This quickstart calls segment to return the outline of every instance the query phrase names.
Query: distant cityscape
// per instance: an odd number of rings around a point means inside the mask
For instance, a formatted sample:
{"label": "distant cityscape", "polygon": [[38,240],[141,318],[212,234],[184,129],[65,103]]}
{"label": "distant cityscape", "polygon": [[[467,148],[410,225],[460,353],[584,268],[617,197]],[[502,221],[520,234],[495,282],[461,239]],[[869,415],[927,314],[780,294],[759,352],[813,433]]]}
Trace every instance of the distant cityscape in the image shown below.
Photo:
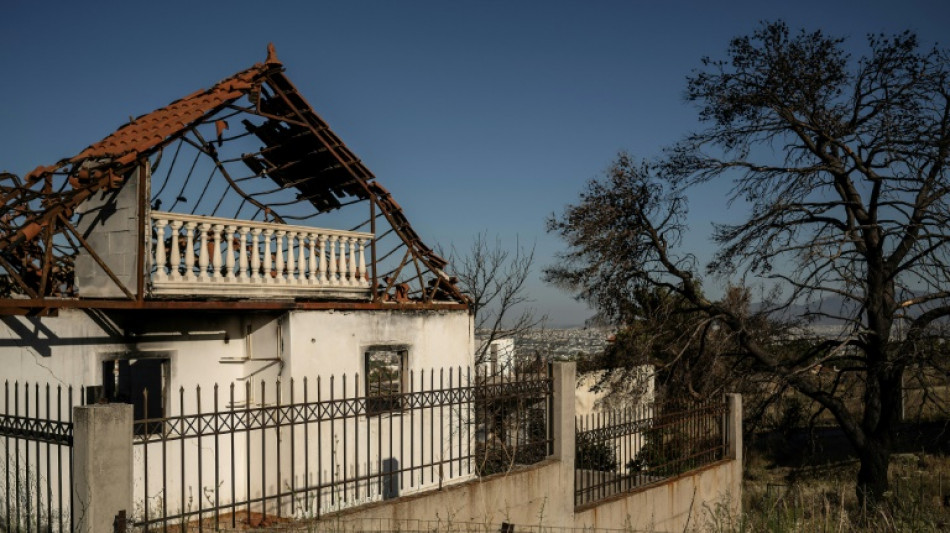
{"label": "distant cityscape", "polygon": [[[515,351],[520,357],[531,356],[535,354],[541,354],[546,360],[572,360],[581,355],[587,355],[600,353],[608,343],[608,339],[616,333],[616,328],[606,327],[577,327],[573,328],[545,328],[533,329],[519,335],[515,335]],[[829,338],[836,338],[844,335],[844,329],[842,325],[822,324],[818,324],[807,327],[807,335]]]}
{"label": "distant cityscape", "polygon": [[602,351],[608,342],[608,338],[615,333],[615,328],[589,327],[579,327],[577,328],[549,329],[535,329],[515,337],[515,350],[520,355],[533,355],[538,352],[547,359],[559,360],[572,359],[581,354],[588,355]]}

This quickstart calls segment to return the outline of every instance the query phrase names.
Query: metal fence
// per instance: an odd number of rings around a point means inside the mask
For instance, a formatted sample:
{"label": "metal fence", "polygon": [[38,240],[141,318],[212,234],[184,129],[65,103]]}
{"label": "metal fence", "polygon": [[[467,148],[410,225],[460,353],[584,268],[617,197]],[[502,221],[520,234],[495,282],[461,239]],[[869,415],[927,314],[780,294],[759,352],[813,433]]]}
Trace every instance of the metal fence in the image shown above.
{"label": "metal fence", "polygon": [[72,447],[73,437],[72,408],[76,400],[83,401],[81,392],[68,387],[33,384],[6,381],[4,385],[3,410],[0,416],[0,453],[3,457],[0,467],[4,470],[0,476],[0,531],[48,532],[64,532],[73,530],[72,487]]}
{"label": "metal fence", "polygon": [[[553,453],[553,384],[551,366],[532,372],[499,372],[488,377],[463,368],[392,373],[399,385],[371,383],[357,375],[293,381],[178,390],[175,398],[157,397],[165,416],[133,422],[134,490],[130,524],[143,531],[271,527],[367,503],[420,492],[541,461]],[[575,507],[583,507],[641,486],[660,482],[724,458],[726,404],[720,400],[695,404],[651,404],[575,418]],[[88,389],[6,382],[0,420],[0,531],[72,531],[76,512],[72,509],[73,405],[83,405]]]}
{"label": "metal fence", "polygon": [[723,400],[689,403],[646,404],[620,410],[575,417],[575,507],[592,504],[644,485],[655,483],[723,459],[726,450],[725,433],[725,416],[728,408]]}
{"label": "metal fence", "polygon": [[550,414],[552,391],[551,367],[540,373],[516,373],[484,377],[462,368],[409,372],[396,377],[399,387],[368,383],[357,375],[284,382],[234,385],[178,392],[176,399],[161,398],[166,413],[176,408],[178,415],[135,421],[133,449],[135,466],[132,523],[146,531],[185,528],[201,531],[224,527],[261,527],[292,520],[316,518],[325,513],[440,487],[545,458],[552,450]]}

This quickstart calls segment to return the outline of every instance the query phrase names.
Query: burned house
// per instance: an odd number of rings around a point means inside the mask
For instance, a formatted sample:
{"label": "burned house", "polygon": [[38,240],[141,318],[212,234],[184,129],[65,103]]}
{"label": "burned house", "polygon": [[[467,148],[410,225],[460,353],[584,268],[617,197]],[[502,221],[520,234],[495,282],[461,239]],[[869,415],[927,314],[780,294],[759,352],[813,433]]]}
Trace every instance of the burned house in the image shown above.
{"label": "burned house", "polygon": [[[473,329],[469,303],[446,270],[446,262],[423,243],[392,196],[308,104],[285,74],[272,46],[265,61],[130,121],[75,155],[20,176],[5,173],[0,180],[0,358],[3,379],[23,384],[48,383],[83,387],[84,401],[132,402],[136,419],[160,419],[172,411],[192,412],[196,406],[213,385],[238,384],[216,409],[286,403],[288,390],[263,389],[265,383],[289,382],[319,375],[351,375],[350,383],[336,383],[338,395],[390,395],[404,391],[410,373],[432,368],[472,365]],[[394,409],[394,403],[376,399],[374,413]]]}
{"label": "burned house", "polygon": [[447,263],[422,242],[393,198],[297,92],[271,47],[267,60],[157,110],[134,119],[72,157],[37,168],[22,178],[7,173],[0,184],[0,267],[3,285],[0,306],[8,340],[3,358],[8,377],[74,380],[87,384],[100,381],[102,361],[160,359],[166,366],[166,385],[175,386],[192,381],[238,379],[274,362],[272,374],[288,377],[314,371],[358,371],[366,365],[362,358],[374,345],[404,347],[409,367],[469,364],[472,339],[467,301],[444,269]]}

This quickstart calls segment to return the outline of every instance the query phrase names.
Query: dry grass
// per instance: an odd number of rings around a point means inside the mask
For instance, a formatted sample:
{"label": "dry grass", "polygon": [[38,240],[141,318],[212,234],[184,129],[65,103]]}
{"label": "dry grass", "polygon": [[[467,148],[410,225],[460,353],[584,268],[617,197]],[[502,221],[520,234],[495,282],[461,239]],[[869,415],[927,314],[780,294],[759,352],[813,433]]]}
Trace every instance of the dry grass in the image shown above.
{"label": "dry grass", "polygon": [[950,457],[926,454],[901,454],[894,457],[890,470],[891,488],[883,505],[874,511],[859,506],[854,490],[854,482],[858,465],[852,461],[796,468],[775,466],[760,458],[751,459],[747,465],[743,496],[743,514],[739,517],[730,517],[715,508],[707,509],[705,522],[698,531],[762,532],[791,532],[806,531],[829,532],[859,532],[948,531],[950,524]]}

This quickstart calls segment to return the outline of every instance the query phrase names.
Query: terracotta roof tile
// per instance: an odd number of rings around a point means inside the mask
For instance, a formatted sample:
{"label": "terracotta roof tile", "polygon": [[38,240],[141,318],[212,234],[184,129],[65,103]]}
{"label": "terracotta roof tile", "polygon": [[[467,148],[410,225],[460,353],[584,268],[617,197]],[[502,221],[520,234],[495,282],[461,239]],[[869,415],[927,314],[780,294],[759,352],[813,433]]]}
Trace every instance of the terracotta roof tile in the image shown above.
{"label": "terracotta roof tile", "polygon": [[141,153],[153,149],[170,137],[177,134],[216,108],[241,97],[252,89],[254,81],[265,72],[275,66],[272,64],[257,64],[252,67],[220,82],[206,90],[201,90],[145,115],[140,116],[100,141],[88,147],[68,161],[72,163],[76,163],[88,158],[112,157],[117,158],[134,152]]}

